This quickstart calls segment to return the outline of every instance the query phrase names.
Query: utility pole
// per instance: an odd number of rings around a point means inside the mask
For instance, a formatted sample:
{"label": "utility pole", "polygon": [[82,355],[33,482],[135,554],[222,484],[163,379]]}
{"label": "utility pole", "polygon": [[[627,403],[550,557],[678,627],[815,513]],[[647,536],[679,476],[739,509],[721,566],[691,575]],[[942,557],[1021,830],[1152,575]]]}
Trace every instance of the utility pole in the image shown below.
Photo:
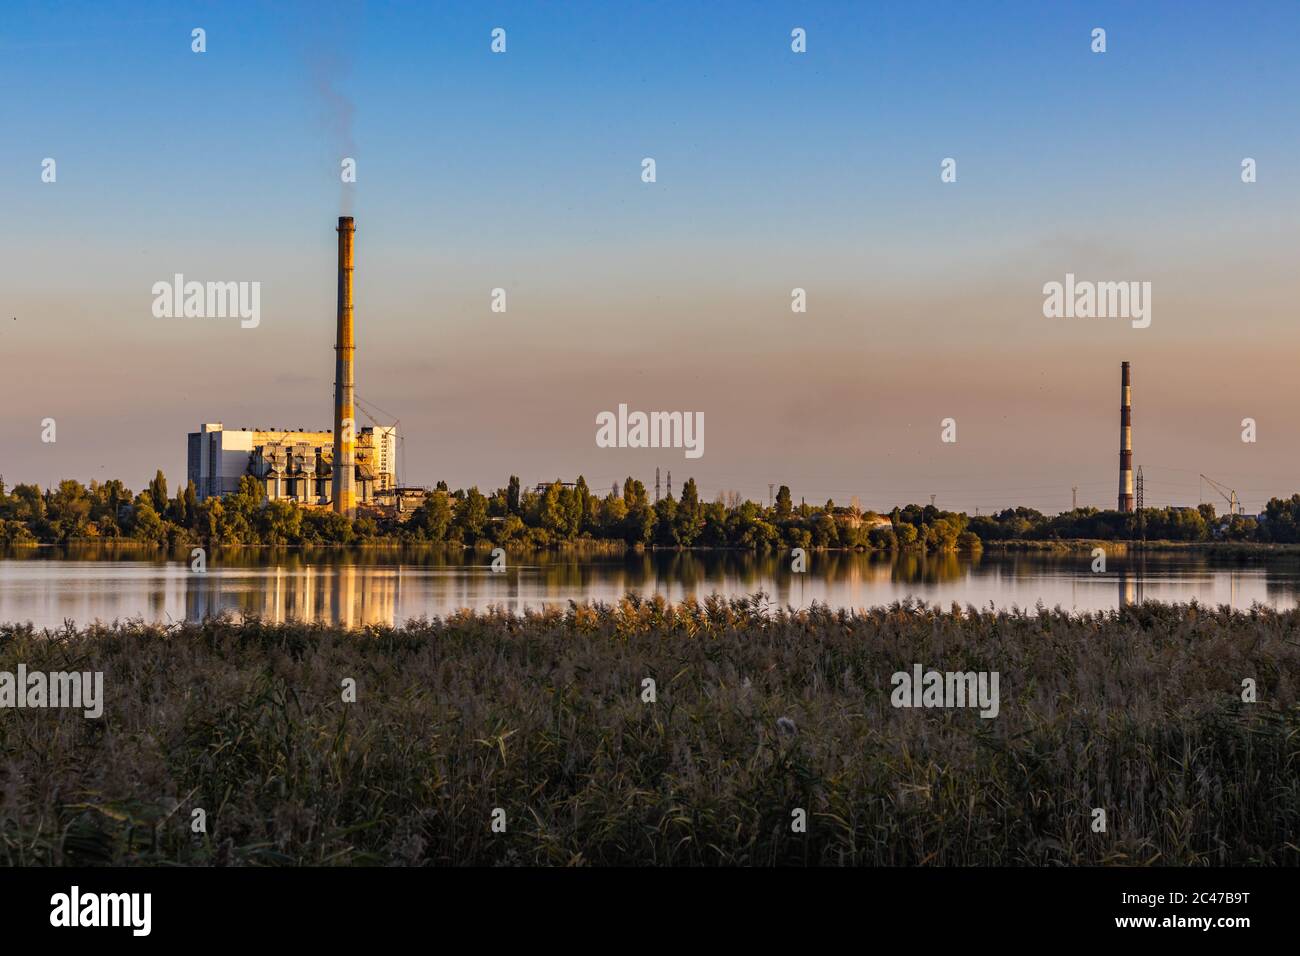
{"label": "utility pole", "polygon": [[1145,542],[1144,495],[1144,480],[1141,466],[1139,465],[1137,470],[1136,485],[1136,504],[1137,508],[1139,532],[1141,540]]}
{"label": "utility pole", "polygon": [[1077,489],[1078,491],[1077,485],[1072,487],[1072,510],[1077,511]]}

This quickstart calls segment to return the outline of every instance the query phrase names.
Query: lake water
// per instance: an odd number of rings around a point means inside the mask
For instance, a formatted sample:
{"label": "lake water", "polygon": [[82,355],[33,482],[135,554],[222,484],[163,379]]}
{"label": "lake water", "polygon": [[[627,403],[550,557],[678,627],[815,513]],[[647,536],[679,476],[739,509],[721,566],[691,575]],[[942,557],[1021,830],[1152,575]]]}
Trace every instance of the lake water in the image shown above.
{"label": "lake water", "polygon": [[505,572],[492,572],[487,552],[389,551],[264,551],[214,552],[204,573],[191,572],[188,555],[167,556],[135,549],[74,548],[15,549],[0,556],[0,622],[33,622],[38,628],[131,618],[159,621],[194,620],[226,611],[274,620],[323,621],[351,625],[402,623],[411,618],[440,616],[461,608],[502,607],[513,611],[592,600],[614,602],[630,591],[677,600],[690,596],[767,594],[774,605],[804,607],[815,601],[855,609],[911,597],[946,607],[950,604],[1030,608],[1039,603],[1075,610],[1101,610],[1144,599],[1250,607],[1254,602],[1292,608],[1300,599],[1300,559],[1280,557],[1221,558],[1185,553],[1109,557],[1106,573],[1093,573],[1089,554],[931,555],[810,554],[807,573],[791,573],[790,559],[735,553],[651,553],[614,556],[551,552],[509,557]]}

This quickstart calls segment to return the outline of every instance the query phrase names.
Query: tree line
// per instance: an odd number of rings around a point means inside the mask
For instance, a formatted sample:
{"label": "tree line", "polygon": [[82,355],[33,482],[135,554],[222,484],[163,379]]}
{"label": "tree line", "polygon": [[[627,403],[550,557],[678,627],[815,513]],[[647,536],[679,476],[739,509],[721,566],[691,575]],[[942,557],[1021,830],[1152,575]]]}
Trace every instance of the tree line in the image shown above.
{"label": "tree line", "polygon": [[553,482],[538,490],[524,490],[515,475],[506,486],[485,495],[476,487],[452,491],[442,481],[409,516],[365,514],[351,521],[326,509],[266,501],[254,477],[244,476],[236,493],[199,502],[192,482],[170,495],[165,477],[160,470],[146,488],[135,494],[119,480],[83,484],[70,478],[45,491],[35,484],[17,484],[9,491],[0,480],[0,544],[53,543],[86,540],[127,540],[173,546],[343,544],[392,541],[539,547],[584,540],[621,543],[627,546],[730,548],[753,550],[825,549],[957,551],[978,549],[983,542],[1019,540],[1130,539],[1143,532],[1148,540],[1300,542],[1300,495],[1270,501],[1260,519],[1216,516],[1212,504],[1193,509],[1149,508],[1138,515],[1084,508],[1050,516],[1023,506],[976,517],[913,503],[884,515],[854,506],[796,504],[784,484],[769,506],[734,495],[704,502],[692,477],[678,495],[652,500],[643,482],[631,477],[601,496],[580,477],[574,483]]}
{"label": "tree line", "polygon": [[1131,540],[1137,538],[1162,541],[1203,542],[1217,540],[1271,542],[1300,542],[1300,494],[1289,499],[1273,498],[1268,504],[1261,520],[1239,515],[1217,516],[1213,504],[1202,504],[1195,508],[1164,507],[1143,508],[1140,513],[1126,513],[1089,507],[1076,509],[1051,516],[1026,507],[1009,508],[993,515],[973,517],[970,522],[971,530],[984,541],[1097,539],[1102,540]]}

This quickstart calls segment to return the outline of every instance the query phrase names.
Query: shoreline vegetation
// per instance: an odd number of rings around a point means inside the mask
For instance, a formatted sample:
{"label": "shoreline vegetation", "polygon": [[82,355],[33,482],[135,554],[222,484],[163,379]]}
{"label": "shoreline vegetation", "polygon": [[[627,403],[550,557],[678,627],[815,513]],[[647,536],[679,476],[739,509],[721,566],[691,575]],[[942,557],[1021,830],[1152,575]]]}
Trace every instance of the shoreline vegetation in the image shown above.
{"label": "shoreline vegetation", "polygon": [[198,502],[192,482],[171,496],[161,470],[145,490],[135,494],[118,480],[89,483],[66,479],[50,490],[34,484],[0,485],[0,546],[126,541],[175,551],[192,547],[383,546],[426,544],[518,550],[585,546],[610,550],[651,549],[772,551],[813,550],[971,552],[986,548],[1010,551],[1153,550],[1204,548],[1232,553],[1260,551],[1300,552],[1300,494],[1270,500],[1261,516],[1217,516],[1212,504],[1191,508],[1147,508],[1137,515],[1084,507],[1052,516],[1024,507],[976,516],[913,504],[882,513],[862,508],[855,499],[848,505],[795,503],[788,487],[782,485],[770,507],[729,492],[712,502],[701,501],[694,479],[688,479],[679,495],[652,501],[643,482],[630,478],[601,497],[580,476],[575,483],[554,482],[536,491],[522,490],[518,477],[486,496],[475,487],[453,491],[440,482],[410,513],[375,507],[350,520],[327,509],[265,499],[253,477],[245,476],[237,493]]}
{"label": "shoreline vegetation", "polygon": [[[1245,541],[1128,541],[1084,538],[1043,540],[1021,539],[984,542],[968,550],[957,549],[822,547],[810,550],[835,554],[963,555],[973,553],[991,555],[1088,555],[1094,548],[1103,547],[1109,557],[1129,555],[1185,553],[1221,557],[1300,556],[1300,544]],[[325,553],[430,551],[480,552],[486,555],[495,544],[484,539],[468,545],[462,542],[431,542],[393,538],[378,538],[338,543],[314,541],[273,544],[215,544],[219,552]],[[699,546],[630,545],[618,540],[580,539],[536,547],[523,542],[508,542],[502,545],[508,553],[597,554],[615,556],[638,553],[723,554],[771,554],[750,548]],[[89,537],[50,542],[29,540],[0,543],[0,556],[28,551],[90,549],[97,555],[113,552],[167,554],[178,559],[188,557],[191,542],[178,542],[174,548],[167,542],[142,541],[130,538],[101,538]]]}
{"label": "shoreline vegetation", "polygon": [[[0,721],[0,865],[1298,865],[1300,821],[1300,612],[1147,603],[1104,613],[944,609],[907,601],[862,612],[781,609],[759,596],[674,603],[635,597],[528,614],[470,613],[366,629],[214,619],[166,626],[131,622],[52,631],[0,624],[0,670],[99,671],[104,674],[105,714],[93,720],[69,709],[12,711]],[[901,709],[891,699],[891,675],[918,667],[1001,673],[998,717],[986,720],[971,708]],[[1257,702],[1242,701],[1245,679],[1255,681]],[[806,810],[807,832],[795,832],[791,820]],[[1093,829],[1098,807],[1107,813],[1104,833]],[[207,832],[191,828],[201,808]],[[355,702],[340,689],[356,681]],[[498,809],[506,831],[490,826]]]}

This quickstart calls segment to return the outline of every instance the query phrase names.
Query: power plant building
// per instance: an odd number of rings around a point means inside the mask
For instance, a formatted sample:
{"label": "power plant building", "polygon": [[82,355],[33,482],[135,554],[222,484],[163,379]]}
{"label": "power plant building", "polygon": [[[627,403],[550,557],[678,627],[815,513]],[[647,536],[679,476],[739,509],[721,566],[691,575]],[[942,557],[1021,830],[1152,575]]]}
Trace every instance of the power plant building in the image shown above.
{"label": "power plant building", "polygon": [[[244,475],[254,476],[267,499],[291,501],[306,505],[333,506],[333,470],[334,434],[330,431],[225,429],[221,423],[204,423],[198,432],[188,434],[187,476],[194,484],[199,501],[236,492]],[[395,474],[397,432],[394,426],[363,427],[356,435],[354,448],[354,482],[359,503],[372,504],[381,492],[393,491],[397,484]]]}
{"label": "power plant building", "polygon": [[187,474],[200,500],[237,492],[244,476],[255,477],[267,501],[290,501],[309,506],[327,506],[348,517],[355,517],[357,504],[372,505],[381,496],[403,508],[396,481],[397,425],[378,425],[356,429],[355,419],[353,271],[355,225],[352,217],[338,218],[338,283],[333,431],[225,429],[221,423],[205,423],[187,438]]}

